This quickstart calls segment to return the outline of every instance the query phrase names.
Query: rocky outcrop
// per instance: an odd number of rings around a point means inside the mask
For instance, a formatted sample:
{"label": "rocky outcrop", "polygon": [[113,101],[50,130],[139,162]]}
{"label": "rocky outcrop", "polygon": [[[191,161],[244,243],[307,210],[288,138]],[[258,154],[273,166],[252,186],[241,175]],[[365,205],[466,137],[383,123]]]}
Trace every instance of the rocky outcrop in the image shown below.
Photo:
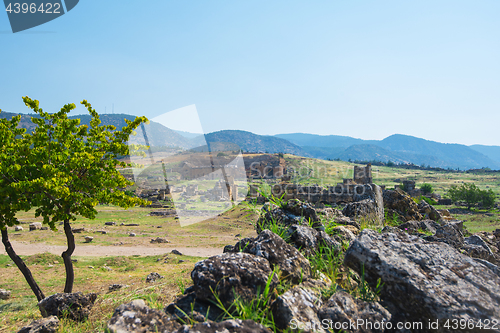
{"label": "rocky outcrop", "polygon": [[[425,322],[439,320],[442,324],[447,320],[491,320],[500,316],[500,277],[489,268],[442,242],[427,242],[417,237],[402,233],[378,233],[372,230],[365,229],[347,250],[344,263],[359,273],[363,264],[366,282],[374,285],[379,278],[384,284],[381,290],[380,297],[387,308],[393,315],[393,320],[402,321],[420,321]],[[436,332],[446,331],[442,326]]]}
{"label": "rocky outcrop", "polygon": [[295,328],[301,328],[306,331],[312,331],[325,332],[321,327],[317,313],[322,306],[321,293],[321,289],[328,287],[323,281],[311,280],[294,287],[290,289],[276,299],[271,306],[275,323],[278,328],[284,329],[290,326],[298,326]]}
{"label": "rocky outcrop", "polygon": [[43,317],[56,316],[59,318],[68,318],[77,321],[82,321],[87,318],[92,308],[97,297],[97,294],[93,293],[85,295],[80,292],[76,293],[58,293],[45,298],[38,303],[39,308]]}
{"label": "rocky outcrop", "polygon": [[49,317],[40,319],[33,321],[28,325],[23,327],[18,333],[53,333],[57,332],[60,324],[59,319],[55,316],[51,316]]}
{"label": "rocky outcrop", "polygon": [[178,298],[172,303],[165,307],[165,312],[171,315],[176,319],[180,319],[184,322],[188,322],[187,317],[195,321],[202,322],[209,320],[212,321],[219,321],[224,317],[224,312],[211,302],[197,299],[196,295],[192,290],[194,288],[189,288],[190,290],[186,290],[186,294]]}
{"label": "rocky outcrop", "polygon": [[327,327],[332,330],[342,330],[345,332],[361,332],[365,333],[374,332],[384,332],[385,323],[391,320],[391,314],[377,302],[366,302],[355,298],[351,295],[343,291],[337,291],[319,311],[318,315],[324,327]]}
{"label": "rocky outcrop", "polygon": [[191,327],[185,325],[173,333],[271,333],[271,331],[262,325],[255,322],[251,320],[246,320],[235,319],[219,322],[205,322],[196,324]]}
{"label": "rocky outcrop", "polygon": [[387,216],[392,217],[394,213],[401,217],[404,221],[417,220],[422,220],[422,216],[419,211],[418,207],[414,200],[407,194],[399,188],[395,190],[388,190],[384,191],[383,196],[384,205]]}
{"label": "rocky outcrop", "polygon": [[275,205],[267,203],[263,206],[262,213],[256,225],[257,234],[261,232],[265,229],[269,229],[269,224],[278,224],[287,227],[295,224],[302,225],[309,225],[319,230],[324,230],[323,225],[319,222],[319,218],[314,207],[311,204],[294,199],[289,201],[281,208]]}
{"label": "rocky outcrop", "polygon": [[366,199],[361,201],[349,203],[345,206],[342,212],[344,216],[356,218],[359,217],[366,217],[375,216],[377,213],[376,207],[374,201],[369,199]]}
{"label": "rocky outcrop", "polygon": [[136,299],[129,303],[120,305],[114,312],[112,317],[108,323],[108,329],[113,333],[119,333],[132,332],[136,333],[157,332],[171,332],[175,331],[181,327],[181,324],[169,319],[163,312],[149,308],[142,299]]}
{"label": "rocky outcrop", "polygon": [[[269,261],[262,257],[246,253],[241,252],[237,253],[225,253],[220,255],[214,256],[196,263],[191,275],[194,285],[194,290],[196,297],[202,300],[208,300],[217,301],[214,292],[225,307],[229,308],[236,298],[249,301],[258,295],[259,292],[263,292],[272,273]],[[278,284],[278,277],[273,273],[270,283],[271,290]]]}
{"label": "rocky outcrop", "polygon": [[435,221],[440,221],[442,217],[439,211],[435,209],[435,208],[424,200],[421,200],[419,204],[418,203],[418,208],[421,215],[422,215],[424,219],[429,219]]}
{"label": "rocky outcrop", "polygon": [[327,234],[323,231],[319,231],[315,229],[305,226],[295,225],[291,225],[287,231],[287,236],[290,242],[305,255],[309,257],[314,255],[321,247],[325,247],[337,253],[340,251],[341,245],[337,241],[333,239]]}
{"label": "rocky outcrop", "polygon": [[435,234],[437,229],[438,227],[439,229],[439,224],[432,220],[425,220],[419,221],[411,220],[399,225],[398,228],[405,231],[410,234],[416,234],[428,232]]}
{"label": "rocky outcrop", "polygon": [[[287,243],[279,236],[268,230],[264,230],[255,238],[246,238],[241,240],[233,247],[226,247],[223,252],[230,252],[234,253],[243,252],[262,257],[268,260],[273,270],[275,266],[278,266],[282,273],[282,278],[290,281],[295,284],[310,277],[311,273],[311,268],[307,259],[296,249]],[[309,228],[314,232],[319,233],[315,229]]]}

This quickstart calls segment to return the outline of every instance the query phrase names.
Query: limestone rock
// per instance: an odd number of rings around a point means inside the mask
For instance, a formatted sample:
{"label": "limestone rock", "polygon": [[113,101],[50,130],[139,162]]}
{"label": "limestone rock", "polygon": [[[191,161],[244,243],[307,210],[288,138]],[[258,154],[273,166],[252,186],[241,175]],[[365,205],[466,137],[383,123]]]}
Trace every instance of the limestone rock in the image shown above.
{"label": "limestone rock", "polygon": [[430,219],[434,221],[439,221],[442,217],[438,210],[437,210],[431,205],[426,202],[427,201],[422,200],[418,205],[419,211],[424,217],[425,218]]}
{"label": "limestone rock", "polygon": [[55,316],[51,316],[49,317],[40,319],[32,321],[29,325],[22,328],[18,333],[54,333],[58,331],[59,325],[59,319]]}
{"label": "limestone rock", "polygon": [[[215,300],[212,290],[217,294],[224,306],[229,307],[234,301],[237,296],[244,300],[252,300],[259,292],[263,292],[267,282],[272,272],[269,261],[262,257],[240,252],[238,253],[225,253],[220,255],[214,256],[196,263],[191,275],[194,285],[194,290],[198,299],[205,300]],[[272,290],[278,283],[278,278],[273,274],[270,284]]]}
{"label": "limestone rock", "polygon": [[84,239],[85,239],[85,243],[89,243],[93,241],[93,237],[91,236],[85,236]]}
{"label": "limestone rock", "polygon": [[413,220],[422,220],[422,216],[419,212],[418,206],[412,198],[399,188],[395,190],[388,190],[384,191],[383,196],[384,206],[389,216],[392,216],[392,213],[395,213],[400,216],[406,221]]}
{"label": "limestone rock", "polygon": [[[402,321],[426,321],[461,319],[475,321],[500,317],[500,277],[486,266],[459,252],[454,248],[442,242],[429,243],[417,237],[402,233],[379,233],[365,228],[347,250],[344,263],[360,273],[363,264],[366,281],[373,286],[379,277],[384,284],[381,291],[380,297],[393,316],[393,320]],[[440,327],[436,332],[444,332],[444,328]]]}
{"label": "limestone rock", "polygon": [[224,314],[222,310],[212,303],[207,301],[201,300],[196,298],[196,295],[193,291],[187,294],[177,298],[174,302],[165,307],[165,312],[173,315],[175,319],[183,319],[185,322],[186,316],[198,322],[203,322],[207,320],[216,321],[220,320]]}
{"label": "limestone rock", "polygon": [[39,308],[43,317],[56,316],[59,318],[65,317],[77,321],[82,321],[87,318],[92,308],[97,297],[97,294],[91,293],[84,295],[80,292],[76,293],[58,293],[45,298],[38,303]]}
{"label": "limestone rock", "polygon": [[[245,238],[237,243],[232,250],[225,248],[225,252],[243,252],[262,257],[268,260],[272,268],[277,265],[280,269],[285,279],[290,281],[295,284],[310,277],[311,273],[311,268],[307,259],[296,249],[292,246],[288,244],[279,236],[268,230],[264,230],[255,238]],[[318,233],[315,229],[309,228],[315,232]]]}
{"label": "limestone rock", "polygon": [[398,228],[407,232],[408,233],[412,234],[422,232],[420,231],[425,231],[430,232],[434,235],[436,233],[436,229],[439,228],[439,224],[432,220],[425,220],[419,221],[411,220],[399,225]]}
{"label": "limestone rock", "polygon": [[119,290],[123,288],[128,287],[128,285],[120,284],[111,284],[108,288],[108,292],[113,292]]}
{"label": "limestone rock", "polygon": [[150,308],[145,304],[144,300],[136,299],[129,303],[120,305],[114,312],[112,317],[109,321],[107,326],[111,333],[121,333],[132,332],[136,333],[157,332],[173,332],[182,326],[175,321],[169,319],[163,312]]}
{"label": "limestone rock", "polygon": [[40,222],[34,222],[29,224],[29,230],[31,231],[36,230],[40,230],[42,226],[42,223]]}
{"label": "limestone rock", "polygon": [[366,199],[361,201],[349,203],[345,206],[342,212],[345,216],[354,218],[367,217],[372,217],[377,215],[377,211],[376,206],[374,201],[370,199]]}
{"label": "limestone rock", "polygon": [[463,227],[463,223],[445,223],[437,227],[435,235],[426,237],[425,239],[432,242],[443,242],[448,244],[458,249],[462,247],[464,243],[464,237],[462,231]]}
{"label": "limestone rock", "polygon": [[344,226],[338,226],[334,228],[333,228],[332,232],[335,240],[340,243],[340,242],[344,241],[349,243],[354,240],[356,236],[355,235],[352,231]]}
{"label": "limestone rock", "polygon": [[287,235],[296,248],[300,249],[307,256],[313,256],[318,250],[320,246],[328,247],[336,252],[340,252],[341,245],[337,241],[333,239],[327,234],[323,231],[318,231],[314,229],[307,226],[297,225],[291,225],[287,231]]}
{"label": "limestone rock", "polygon": [[321,294],[321,289],[328,287],[323,281],[311,280],[290,289],[276,299],[271,306],[276,326],[282,330],[293,324],[306,331],[311,331],[324,332],[317,314],[322,305]]}
{"label": "limestone rock", "polygon": [[146,278],[146,282],[151,283],[163,278],[165,277],[156,272],[153,272],[149,274],[148,275]]}
{"label": "limestone rock", "polygon": [[15,226],[15,231],[23,231],[23,227],[21,226]]}
{"label": "limestone rock", "polygon": [[5,300],[9,299],[11,295],[11,291],[3,289],[0,289],[0,300]]}
{"label": "limestone rock", "polygon": [[[323,324],[327,324],[329,328],[341,329],[345,332],[361,332],[365,333],[374,332],[384,332],[384,329],[373,329],[373,327],[384,327],[383,323],[391,321],[391,314],[377,302],[367,302],[354,298],[349,294],[343,291],[337,291],[319,311],[318,315]],[[354,329],[349,323],[362,323]]]}
{"label": "limestone rock", "polygon": [[158,237],[154,239],[152,239],[151,238],[150,243],[159,243],[157,244],[164,243],[169,243],[169,242],[166,238]]}

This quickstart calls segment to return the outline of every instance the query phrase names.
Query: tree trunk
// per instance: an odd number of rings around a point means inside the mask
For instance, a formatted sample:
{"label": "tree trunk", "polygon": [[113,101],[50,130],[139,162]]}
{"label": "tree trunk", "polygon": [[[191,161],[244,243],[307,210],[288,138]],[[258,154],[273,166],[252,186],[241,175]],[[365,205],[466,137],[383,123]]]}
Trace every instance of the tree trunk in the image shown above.
{"label": "tree trunk", "polygon": [[34,279],[29,269],[24,262],[15,252],[8,238],[8,233],[7,228],[1,230],[2,238],[2,242],[8,255],[12,259],[24,276],[27,282],[36,296],[38,301],[40,301],[45,298],[43,293]]}
{"label": "tree trunk", "polygon": [[67,240],[67,244],[68,246],[67,250],[62,253],[62,257],[65,265],[66,275],[66,281],[64,291],[66,293],[71,293],[73,288],[74,278],[74,274],[73,265],[71,259],[71,257],[75,249],[75,241],[73,233],[68,219],[64,221],[64,229]]}

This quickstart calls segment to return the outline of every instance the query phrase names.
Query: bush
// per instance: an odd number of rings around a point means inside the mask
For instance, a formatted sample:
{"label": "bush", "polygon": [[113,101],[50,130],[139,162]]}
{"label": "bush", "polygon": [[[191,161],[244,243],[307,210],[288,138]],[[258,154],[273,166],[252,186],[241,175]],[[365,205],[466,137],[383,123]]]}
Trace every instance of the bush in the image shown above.
{"label": "bush", "polygon": [[481,190],[473,183],[464,183],[458,187],[454,185],[448,190],[447,195],[450,198],[455,202],[462,201],[466,203],[468,209],[470,210],[472,206],[474,206],[479,203],[485,208],[490,208],[494,206],[495,202],[495,194],[491,189],[487,190]]}
{"label": "bush", "polygon": [[433,192],[433,188],[431,184],[424,183],[421,187],[421,191],[425,194],[431,194]]}

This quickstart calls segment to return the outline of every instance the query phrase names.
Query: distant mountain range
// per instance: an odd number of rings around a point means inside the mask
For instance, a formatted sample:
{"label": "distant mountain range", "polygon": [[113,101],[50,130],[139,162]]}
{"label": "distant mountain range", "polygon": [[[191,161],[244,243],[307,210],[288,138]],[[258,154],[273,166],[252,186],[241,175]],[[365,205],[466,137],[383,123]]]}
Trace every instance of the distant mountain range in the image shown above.
{"label": "distant mountain range", "polygon": [[[402,163],[412,163],[418,165],[447,168],[473,169],[487,167],[498,170],[500,166],[500,146],[448,144],[431,141],[411,136],[398,134],[392,135],[382,140],[364,140],[346,136],[330,135],[326,136],[302,133],[280,134],[273,136],[264,136],[245,131],[235,130],[226,130],[209,133],[204,136],[186,132],[172,130],[158,123],[151,121],[149,125],[144,124],[150,146],[162,146],[189,149],[207,145],[213,151],[241,149],[246,152],[279,153],[286,153],[300,156],[327,159],[374,161]],[[125,118],[133,121],[135,116],[123,114],[101,114],[100,119],[103,124],[113,125],[119,129],[126,126]],[[31,120],[31,115],[21,114],[21,127],[31,130],[35,127]],[[137,131],[137,135],[131,139],[131,143],[144,143],[145,139],[141,126]],[[80,118],[82,124],[89,124],[91,117],[87,115],[77,115],[70,118]],[[11,118],[16,113],[0,112],[0,118]]]}
{"label": "distant mountain range", "polygon": [[281,134],[276,136],[287,140],[300,146],[313,157],[348,160],[362,160],[366,161],[375,160],[384,162],[411,163],[418,165],[429,165],[435,167],[469,169],[487,167],[494,169],[500,169],[500,146],[485,146],[477,145],[469,146],[458,144],[447,144],[399,134],[392,135],[382,140],[365,140],[342,136],[331,135],[327,136],[299,133],[293,134]]}

